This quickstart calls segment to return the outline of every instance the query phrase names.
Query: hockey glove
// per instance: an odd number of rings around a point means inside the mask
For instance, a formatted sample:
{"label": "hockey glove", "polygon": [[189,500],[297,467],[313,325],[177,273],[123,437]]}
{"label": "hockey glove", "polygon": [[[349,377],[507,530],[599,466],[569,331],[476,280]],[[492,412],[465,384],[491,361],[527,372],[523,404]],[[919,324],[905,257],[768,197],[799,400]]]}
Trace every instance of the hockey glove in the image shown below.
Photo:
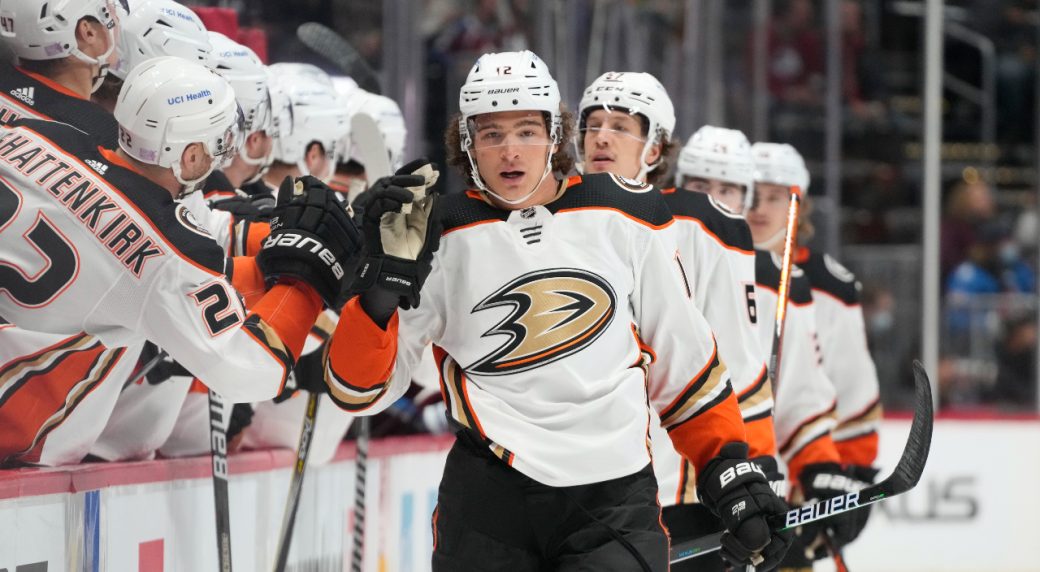
{"label": "hockey glove", "polygon": [[[804,466],[799,478],[802,496],[806,502],[816,502],[862,489],[873,483],[878,471],[872,467],[858,466],[842,466],[836,463],[817,463]],[[872,507],[868,506],[854,511],[845,512],[824,520],[803,525],[801,533],[802,542],[811,550],[821,543],[816,539],[820,533],[828,534],[837,549],[850,543],[861,533],[867,522]],[[827,556],[826,550],[822,548],[815,553],[815,558],[823,558]]]}
{"label": "hockey glove", "polygon": [[294,368],[287,377],[283,390],[273,398],[274,403],[280,403],[287,400],[301,390],[313,393],[327,393],[328,387],[324,380],[324,364],[325,352],[320,349],[302,355],[297,361]]}
{"label": "hockey glove", "polygon": [[227,441],[230,442],[236,439],[244,429],[250,425],[254,414],[253,406],[248,403],[237,403],[233,405],[225,436]]}
{"label": "hockey glove", "polygon": [[764,471],[759,465],[747,459],[748,445],[742,442],[731,442],[723,446],[718,456],[710,460],[698,480],[698,493],[703,503],[720,518],[726,530],[721,540],[721,557],[734,566],[753,564],[759,572],[773,569],[779,564],[791,543],[791,532],[773,532],[766,519],[772,515],[783,514],[787,509],[786,503],[774,493],[770,487]]}
{"label": "hockey glove", "polygon": [[228,212],[233,216],[235,220],[257,220],[261,218],[262,214],[260,209],[249,196],[239,191],[233,196],[210,201],[210,207],[213,209]]}
{"label": "hockey glove", "polygon": [[397,307],[408,309],[418,306],[421,288],[432,267],[432,257],[439,244],[441,226],[438,214],[436,197],[426,191],[434,185],[439,175],[433,164],[422,158],[399,169],[395,175],[379,179],[355,200],[362,222],[365,245],[351,290],[362,294],[362,306],[376,322],[385,322]]}
{"label": "hockey glove", "polygon": [[775,457],[766,455],[753,458],[751,461],[759,466],[763,471],[770,487],[777,496],[782,499],[786,499],[789,487],[786,475],[780,471]]}
{"label": "hockey glove", "polygon": [[256,260],[269,287],[279,279],[286,277],[301,280],[311,285],[330,308],[337,308],[342,299],[347,274],[355,257],[361,248],[361,234],[334,191],[314,177],[306,176],[294,180],[287,177],[279,189],[279,204],[271,221],[271,233],[263,242]]}

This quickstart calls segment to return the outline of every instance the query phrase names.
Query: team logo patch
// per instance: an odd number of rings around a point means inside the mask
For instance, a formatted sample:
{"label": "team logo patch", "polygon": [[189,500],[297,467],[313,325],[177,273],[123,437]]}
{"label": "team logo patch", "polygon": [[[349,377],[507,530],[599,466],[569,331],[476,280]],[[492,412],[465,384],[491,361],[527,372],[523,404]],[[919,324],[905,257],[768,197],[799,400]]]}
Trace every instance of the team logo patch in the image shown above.
{"label": "team logo patch", "polygon": [[511,307],[509,314],[497,324],[484,333],[481,337],[504,336],[508,338],[502,345],[465,369],[471,372],[486,375],[505,375],[534,369],[576,353],[589,346],[605,331],[616,312],[616,295],[609,283],[601,277],[588,271],[570,268],[559,268],[530,272],[512,281],[478,303],[472,311],[477,312],[500,307]]}
{"label": "team logo patch", "polygon": [[212,235],[202,226],[199,223],[195,217],[187,207],[182,204],[178,204],[175,211],[177,221],[189,230],[195,233],[208,238],[212,238]]}
{"label": "team logo patch", "polygon": [[647,183],[644,183],[637,180],[621,176],[611,173],[610,175],[616,184],[631,192],[646,192],[653,187]]}

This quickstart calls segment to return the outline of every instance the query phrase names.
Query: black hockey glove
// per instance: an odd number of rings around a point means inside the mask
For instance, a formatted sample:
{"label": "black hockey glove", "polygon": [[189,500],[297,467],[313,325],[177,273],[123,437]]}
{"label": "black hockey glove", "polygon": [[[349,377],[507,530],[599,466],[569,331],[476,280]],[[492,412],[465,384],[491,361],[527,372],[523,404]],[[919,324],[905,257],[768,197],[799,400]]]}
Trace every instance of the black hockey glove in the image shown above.
{"label": "black hockey glove", "polygon": [[244,429],[250,425],[254,414],[253,407],[248,403],[237,403],[233,405],[231,414],[226,432],[226,440],[230,442],[241,433]]}
{"label": "black hockey glove", "polygon": [[433,255],[439,245],[441,226],[438,213],[436,196],[425,194],[436,181],[439,174],[434,165],[425,159],[419,159],[399,169],[395,175],[379,179],[355,200],[366,244],[350,291],[362,294],[361,305],[373,320],[384,325],[397,307],[408,309],[418,306],[421,288],[432,267]]}
{"label": "black hockey glove", "polygon": [[298,359],[294,368],[287,377],[285,386],[281,392],[272,399],[276,403],[280,403],[289,399],[299,390],[315,393],[327,393],[328,387],[324,379],[324,364],[325,352],[319,349],[303,355]]}
{"label": "black hockey glove", "polygon": [[262,217],[262,212],[249,196],[239,192],[236,195],[211,201],[209,206],[213,209],[228,212],[237,220],[257,220]]}
{"label": "black hockey glove", "polygon": [[315,289],[329,307],[338,308],[353,261],[361,248],[361,234],[334,191],[314,177],[306,176],[294,180],[287,177],[279,189],[279,204],[272,215],[270,235],[263,241],[257,262],[269,287],[282,277],[290,277],[304,281]]}
{"label": "black hockey glove", "polygon": [[772,515],[783,514],[787,509],[787,505],[770,487],[764,471],[759,465],[747,459],[748,445],[742,442],[732,442],[723,446],[718,456],[710,460],[698,480],[698,493],[703,503],[720,518],[726,530],[721,540],[721,557],[734,566],[753,564],[759,572],[775,568],[779,564],[790,545],[792,533],[788,532],[776,532],[771,530],[766,519]]}
{"label": "black hockey glove", "polygon": [[786,499],[788,492],[788,481],[786,475],[780,471],[775,457],[771,456],[759,456],[750,460],[757,464],[763,471],[770,487],[777,496],[782,499]]}
{"label": "black hockey glove", "polygon": [[[860,490],[873,483],[878,471],[872,467],[860,466],[842,466],[836,463],[817,463],[806,465],[803,469],[799,478],[802,496],[806,503],[819,501]],[[815,558],[827,557],[827,552],[817,538],[820,533],[828,534],[837,549],[854,541],[865,527],[870,514],[871,506],[847,512],[822,520],[802,525],[801,540],[806,547],[815,552]]]}

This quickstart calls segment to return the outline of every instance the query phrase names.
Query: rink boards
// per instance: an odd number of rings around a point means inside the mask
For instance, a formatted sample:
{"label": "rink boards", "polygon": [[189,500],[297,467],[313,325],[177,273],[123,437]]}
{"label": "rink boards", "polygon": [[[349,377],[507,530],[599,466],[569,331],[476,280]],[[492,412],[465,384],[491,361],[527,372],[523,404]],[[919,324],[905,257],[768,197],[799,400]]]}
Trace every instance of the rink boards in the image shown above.
{"label": "rink boards", "polygon": [[[63,570],[114,571],[207,571],[216,569],[212,491],[206,458],[156,462],[83,466],[60,470],[0,471],[0,570],[27,572]],[[1040,470],[1040,420],[938,420],[931,455],[923,480],[915,491],[879,504],[864,535],[845,555],[851,570],[862,571],[1040,571],[1030,548],[1040,536],[1040,497],[1035,480]],[[435,504],[436,490],[450,438],[416,437],[373,441],[368,477],[366,571],[428,571],[431,542],[429,519]],[[287,451],[233,455],[230,496],[235,570],[271,570],[293,455]],[[353,448],[344,445],[330,465],[308,469],[290,563],[308,570],[349,570],[354,473]],[[881,474],[897,459],[910,422],[887,419],[882,428]]]}

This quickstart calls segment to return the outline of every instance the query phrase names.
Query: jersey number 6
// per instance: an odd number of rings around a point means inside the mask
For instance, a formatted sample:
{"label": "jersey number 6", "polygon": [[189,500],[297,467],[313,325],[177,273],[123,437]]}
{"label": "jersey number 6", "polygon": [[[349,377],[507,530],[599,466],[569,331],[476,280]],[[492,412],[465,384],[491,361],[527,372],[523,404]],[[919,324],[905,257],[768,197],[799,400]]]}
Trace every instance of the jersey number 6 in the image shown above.
{"label": "jersey number 6", "polygon": [[[20,268],[10,260],[11,254],[7,248],[0,252],[0,292],[5,292],[17,304],[24,307],[39,307],[47,305],[70,285],[78,274],[79,262],[76,249],[40,211],[30,229],[22,235],[45,261],[44,266],[33,275]],[[0,178],[0,235],[18,215],[22,205],[22,199],[19,193]],[[11,245],[9,237],[3,241]]]}

